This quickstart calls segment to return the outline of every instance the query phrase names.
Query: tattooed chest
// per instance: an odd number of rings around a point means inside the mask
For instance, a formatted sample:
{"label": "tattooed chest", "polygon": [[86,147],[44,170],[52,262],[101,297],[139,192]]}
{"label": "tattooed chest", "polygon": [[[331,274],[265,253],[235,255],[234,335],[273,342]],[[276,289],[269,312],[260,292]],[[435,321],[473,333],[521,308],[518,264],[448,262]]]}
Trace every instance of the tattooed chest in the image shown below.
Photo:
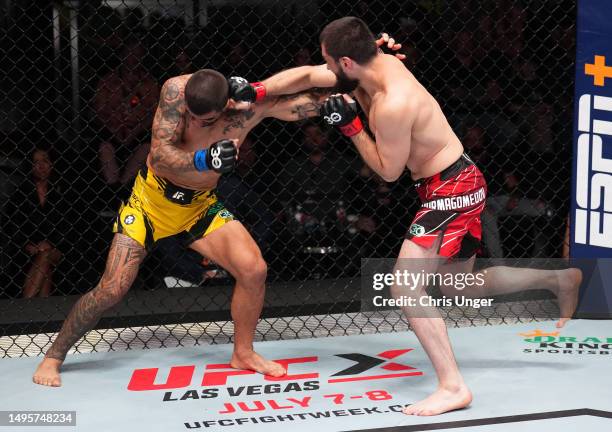
{"label": "tattooed chest", "polygon": [[183,135],[182,148],[187,151],[194,151],[201,148],[207,148],[215,142],[224,139],[238,139],[241,143],[253,126],[251,120],[255,114],[249,110],[247,111],[240,111],[236,113],[232,112],[225,114],[214,123],[210,125],[203,126],[188,120]]}

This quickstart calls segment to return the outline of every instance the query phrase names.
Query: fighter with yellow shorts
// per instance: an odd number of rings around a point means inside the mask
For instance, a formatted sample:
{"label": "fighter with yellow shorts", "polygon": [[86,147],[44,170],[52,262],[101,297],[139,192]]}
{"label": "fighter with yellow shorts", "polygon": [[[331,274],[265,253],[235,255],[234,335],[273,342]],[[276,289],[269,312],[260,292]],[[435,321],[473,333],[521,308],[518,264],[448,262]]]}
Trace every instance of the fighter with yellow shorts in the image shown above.
{"label": "fighter with yellow shorts", "polygon": [[162,238],[179,235],[185,247],[197,240],[202,238],[234,219],[234,215],[218,200],[213,190],[199,191],[180,187],[154,174],[145,166],[137,175],[131,195],[128,201],[121,206],[113,227],[113,232],[123,234],[137,241],[140,245],[149,250],[156,241]]}
{"label": "fighter with yellow shorts", "polygon": [[[120,209],[114,228],[115,233],[109,252],[105,270],[97,285],[75,303],[58,334],[33,376],[34,383],[50,386],[61,386],[60,369],[68,352],[89,330],[93,329],[103,314],[122,300],[134,281],[150,247],[159,239],[170,236],[180,236],[186,246],[227,270],[236,280],[231,303],[231,312],[234,325],[234,349],[230,363],[231,367],[252,370],[277,378],[287,372],[283,365],[266,359],[253,350],[254,332],[263,307],[267,266],[257,245],[248,231],[217,199],[214,192],[221,175],[232,171],[238,157],[238,148],[251,130],[265,118],[295,121],[320,115],[320,106],[338,82],[323,65],[313,68],[304,67],[285,70],[260,83],[249,83],[246,79],[235,77],[227,78],[216,71],[205,69],[189,74],[170,78],[163,85],[158,106],[153,120],[151,145],[146,168],[141,170],[136,179],[131,197]],[[330,90],[305,90],[322,75],[328,79],[324,86]]]}

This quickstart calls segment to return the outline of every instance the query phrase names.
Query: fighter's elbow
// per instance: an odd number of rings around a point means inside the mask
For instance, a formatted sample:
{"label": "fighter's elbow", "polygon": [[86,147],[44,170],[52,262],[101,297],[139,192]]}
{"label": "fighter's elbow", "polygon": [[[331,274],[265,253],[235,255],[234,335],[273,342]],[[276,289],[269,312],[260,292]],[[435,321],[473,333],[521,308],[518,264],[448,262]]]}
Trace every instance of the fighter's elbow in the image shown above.
{"label": "fighter's elbow", "polygon": [[164,158],[161,150],[154,146],[152,146],[149,155],[148,159],[148,163],[151,168],[156,174],[161,175],[165,170],[165,165],[167,165],[163,163]]}
{"label": "fighter's elbow", "polygon": [[391,173],[385,173],[380,175],[383,180],[387,182],[393,182],[397,180],[400,176],[399,174]]}
{"label": "fighter's elbow", "polygon": [[393,182],[399,179],[399,178],[403,172],[403,169],[387,168],[383,167],[383,169],[379,174],[382,179],[387,182]]}

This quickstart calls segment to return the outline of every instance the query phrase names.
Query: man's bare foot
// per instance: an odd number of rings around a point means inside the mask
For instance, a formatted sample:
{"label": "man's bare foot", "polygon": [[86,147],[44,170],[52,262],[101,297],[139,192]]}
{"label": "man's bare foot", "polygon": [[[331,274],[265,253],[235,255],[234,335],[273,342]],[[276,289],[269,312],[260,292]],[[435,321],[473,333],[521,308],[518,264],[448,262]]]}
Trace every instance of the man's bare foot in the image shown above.
{"label": "man's bare foot", "polygon": [[250,351],[241,352],[239,353],[234,351],[230,364],[233,368],[252,370],[267,375],[275,377],[279,377],[286,375],[287,371],[281,364],[265,359],[254,351],[250,350]]}
{"label": "man's bare foot", "polygon": [[570,320],[574,313],[577,306],[579,289],[582,279],[582,270],[575,268],[560,270],[559,279],[559,285],[555,293],[557,297],[560,310],[560,318],[556,325],[557,328],[562,328],[566,322]]}
{"label": "man's bare foot", "polygon": [[46,386],[61,387],[60,368],[63,362],[63,361],[57,359],[45,357],[39,365],[32,378],[33,382],[37,384]]}
{"label": "man's bare foot", "polygon": [[449,390],[440,388],[426,398],[414,404],[408,406],[403,409],[403,413],[408,415],[427,416],[439,415],[446,412],[463,408],[469,405],[472,400],[472,395],[468,388],[464,384],[456,390]]}

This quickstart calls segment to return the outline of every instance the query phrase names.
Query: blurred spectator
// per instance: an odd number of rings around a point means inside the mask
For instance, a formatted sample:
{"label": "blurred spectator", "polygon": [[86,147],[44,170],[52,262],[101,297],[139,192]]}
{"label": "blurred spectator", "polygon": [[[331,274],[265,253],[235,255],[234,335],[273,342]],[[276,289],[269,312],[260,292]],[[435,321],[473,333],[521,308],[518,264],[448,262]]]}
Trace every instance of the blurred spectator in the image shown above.
{"label": "blurred spectator", "polygon": [[511,101],[515,105],[519,107],[526,104],[533,105],[543,100],[546,94],[550,91],[541,79],[542,75],[537,64],[527,56],[522,56],[513,62],[513,77],[510,83],[514,96]]}
{"label": "blurred spectator", "polygon": [[226,67],[224,68],[227,72],[226,75],[233,75],[246,77],[251,75],[253,72],[246,55],[248,52],[242,41],[239,41],[232,45],[226,59]]}
{"label": "blurred spectator", "polygon": [[175,58],[174,67],[174,71],[175,73],[171,76],[176,76],[190,74],[196,71],[192,63],[192,59],[188,52],[184,49],[180,49],[177,53]]}
{"label": "blurred spectator", "polygon": [[508,101],[504,97],[503,90],[499,82],[495,79],[489,79],[484,81],[484,92],[479,101],[480,106],[479,109],[483,109],[490,114],[496,113],[502,113]]}
{"label": "blurred spectator", "polygon": [[495,20],[490,14],[484,14],[478,21],[477,25],[476,36],[478,41],[477,48],[481,57],[487,56],[496,46],[495,25]]}
{"label": "blurred spectator", "polygon": [[255,190],[255,184],[261,181],[258,175],[254,173],[259,158],[253,141],[248,135],[240,146],[238,162],[235,171],[229,175],[222,176],[217,187],[218,195],[228,210],[234,213],[247,228],[261,248],[264,249],[270,240],[271,228],[274,221],[274,216],[262,198]]}
{"label": "blurred spectator", "polygon": [[555,142],[555,151],[563,150],[571,151],[573,136],[573,110],[564,108],[573,106],[574,96],[574,87],[566,84],[573,82],[575,70],[575,43],[576,31],[574,19],[567,17],[565,25],[555,27],[552,40],[548,39],[550,45],[552,41],[552,47],[546,47],[547,51],[540,57],[546,67],[544,70],[547,74],[543,80],[549,88],[550,96],[554,96],[557,131]]}
{"label": "blurred spectator", "polygon": [[375,27],[378,23],[379,17],[378,19],[377,13],[370,8],[371,5],[367,1],[359,0],[354,3],[354,15],[360,18],[370,25]]}
{"label": "blurred spectator", "polygon": [[354,197],[350,201],[349,214],[357,217],[351,217],[356,232],[352,242],[354,256],[361,257],[369,256],[384,257],[390,257],[396,255],[407,229],[405,223],[409,213],[405,203],[406,199],[396,193],[404,187],[396,187],[392,184],[387,183],[367,166],[367,164],[363,164],[356,177],[351,183],[351,193]]}
{"label": "blurred spectator", "polygon": [[[287,205],[286,215],[291,223],[291,228],[296,235],[305,235],[311,237],[313,241],[317,241],[326,236],[329,230],[335,228],[337,221],[337,213],[345,213],[344,207],[350,199],[348,191],[349,184],[348,177],[354,175],[354,168],[351,168],[351,162],[341,153],[329,147],[328,131],[315,122],[306,122],[301,126],[302,144],[302,150],[287,162],[284,168],[283,179],[282,199]],[[325,241],[334,241],[331,237]]]}
{"label": "blurred spectator", "polygon": [[120,62],[116,55],[121,51],[122,42],[129,31],[118,10],[108,7],[97,7],[84,24],[79,36],[83,39],[79,46],[80,53],[83,57],[82,71],[84,76],[88,81],[91,77],[99,77],[110,69],[114,68]]}
{"label": "blurred spectator", "polygon": [[49,150],[38,148],[33,151],[30,159],[31,169],[29,178],[15,190],[6,205],[6,220],[5,231],[10,234],[14,252],[13,256],[19,266],[28,265],[22,288],[22,297],[29,298],[37,296],[46,297],[50,295],[52,288],[52,279],[54,271],[66,249],[66,234],[72,222],[65,216],[70,207],[65,198],[66,191],[56,182],[51,158]]}
{"label": "blurred spectator", "polygon": [[494,195],[502,191],[504,186],[503,171],[502,167],[506,161],[505,157],[501,156],[502,148],[497,147],[495,142],[491,142],[489,135],[481,125],[477,124],[471,124],[466,127],[461,140],[467,154],[479,168],[486,179],[489,196]]}
{"label": "blurred spectator", "polygon": [[293,158],[289,160],[285,167],[285,195],[290,194],[292,204],[301,206],[305,215],[314,219],[315,223],[318,224],[335,213],[336,208],[345,195],[349,185],[348,178],[351,174],[351,164],[344,155],[337,151],[329,148],[328,132],[316,123],[312,122],[306,122],[301,126],[303,151]]}
{"label": "blurred spectator", "polygon": [[553,138],[554,134],[553,130],[554,122],[554,109],[552,105],[544,102],[541,102],[534,107],[531,127],[529,131],[528,139],[529,147],[538,154],[549,153],[553,152],[554,139]]}
{"label": "blurred spectator", "polygon": [[553,152],[553,129],[554,125],[553,106],[545,100],[550,90],[546,86],[534,61],[523,56],[515,61],[514,70],[515,75],[511,83],[514,96],[511,100],[511,110],[516,113],[514,120],[521,130],[526,139],[530,149],[539,154]]}
{"label": "blurred spectator", "polygon": [[494,13],[494,17],[496,37],[496,46],[501,52],[511,60],[516,59],[523,52],[524,44],[524,34],[527,23],[527,14],[525,9],[517,2],[499,2]]}
{"label": "blurred spectator", "polygon": [[99,152],[98,156],[103,179],[112,193],[106,198],[112,201],[112,194],[125,195],[139,169],[144,163],[149,150],[150,140],[149,133],[160,90],[155,79],[148,73],[143,64],[143,59],[146,54],[144,46],[138,40],[129,40],[123,48],[121,64],[102,78],[98,84],[94,98],[94,107],[99,125],[102,127],[102,141],[99,145]]}
{"label": "blurred spectator", "polygon": [[488,144],[485,130],[480,126],[475,124],[467,127],[463,137],[462,142],[466,152],[475,164],[479,167],[483,167],[489,164],[489,160],[488,153],[485,151]]}
{"label": "blurred spectator", "polygon": [[310,48],[306,47],[300,47],[293,57],[293,67],[311,65],[313,64],[312,55]]}
{"label": "blurred spectator", "polygon": [[[411,72],[416,75],[417,66],[421,58],[421,54],[414,44],[409,42],[407,43],[402,43],[401,52],[405,54],[406,56],[404,63]],[[418,75],[417,79],[419,79]]]}
{"label": "blurred spectator", "polygon": [[480,88],[485,75],[481,69],[481,59],[475,57],[476,53],[473,34],[466,30],[456,34],[450,45],[451,50],[448,57],[445,56],[438,61],[444,62],[439,66],[444,70],[445,78],[441,83],[446,89],[444,99],[446,103],[450,103],[457,107],[471,108],[476,102],[479,96],[483,92]]}
{"label": "blurred spectator", "polygon": [[545,232],[540,225],[543,219],[551,216],[551,211],[545,202],[539,199],[528,199],[519,190],[519,177],[516,172],[506,171],[504,175],[504,190],[500,193],[488,197],[486,210],[482,213],[483,241],[490,258],[504,258],[501,235],[498,223],[499,219],[512,216],[528,217],[530,222],[519,225],[520,230],[512,229],[513,242],[517,243],[527,234],[533,247],[530,251],[524,251],[531,257],[545,257],[547,241]]}

